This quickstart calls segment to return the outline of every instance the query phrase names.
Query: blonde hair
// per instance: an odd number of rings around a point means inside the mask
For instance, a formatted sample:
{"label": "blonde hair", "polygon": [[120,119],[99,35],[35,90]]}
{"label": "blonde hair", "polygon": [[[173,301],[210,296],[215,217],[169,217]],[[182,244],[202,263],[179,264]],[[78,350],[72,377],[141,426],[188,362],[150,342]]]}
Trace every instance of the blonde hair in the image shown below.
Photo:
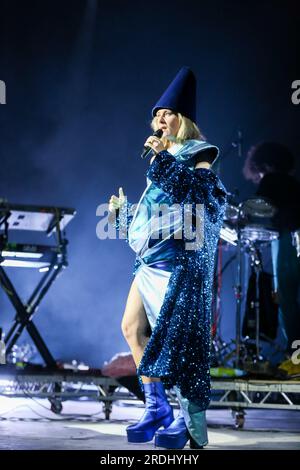
{"label": "blonde hair", "polygon": [[[194,139],[205,140],[205,136],[202,133],[198,127],[193,121],[179,113],[175,113],[179,119],[179,129],[175,138],[175,143],[184,143],[184,141],[190,139]],[[155,115],[151,122],[151,127],[155,132],[158,128],[157,121],[157,117]],[[173,143],[166,138],[162,138],[162,142],[166,149]]]}

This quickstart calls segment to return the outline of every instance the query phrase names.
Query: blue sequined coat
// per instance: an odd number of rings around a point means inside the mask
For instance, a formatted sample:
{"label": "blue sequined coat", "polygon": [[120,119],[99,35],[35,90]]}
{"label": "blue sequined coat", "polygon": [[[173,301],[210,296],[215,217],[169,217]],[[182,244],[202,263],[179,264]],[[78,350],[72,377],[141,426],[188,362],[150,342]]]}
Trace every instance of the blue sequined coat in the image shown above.
{"label": "blue sequined coat", "polygon": [[[170,204],[179,204],[183,207],[188,204],[195,209],[197,203],[204,206],[203,216],[204,241],[198,249],[186,250],[185,238],[176,241],[176,251],[174,255],[174,266],[161,310],[138,369],[138,374],[150,377],[161,377],[166,387],[177,386],[183,396],[194,402],[204,410],[208,407],[210,399],[210,344],[212,289],[215,255],[224,215],[227,192],[217,175],[210,169],[192,169],[194,165],[193,152],[184,154],[184,149],[190,147],[190,141],[186,141],[186,145],[175,156],[165,150],[157,154],[147,172],[147,177],[158,190],[168,197]],[[117,229],[123,225],[130,226],[133,216],[132,206],[129,202],[127,218],[117,217]],[[134,273],[140,262],[137,258]],[[207,142],[204,146],[202,141],[203,149],[207,148]]]}

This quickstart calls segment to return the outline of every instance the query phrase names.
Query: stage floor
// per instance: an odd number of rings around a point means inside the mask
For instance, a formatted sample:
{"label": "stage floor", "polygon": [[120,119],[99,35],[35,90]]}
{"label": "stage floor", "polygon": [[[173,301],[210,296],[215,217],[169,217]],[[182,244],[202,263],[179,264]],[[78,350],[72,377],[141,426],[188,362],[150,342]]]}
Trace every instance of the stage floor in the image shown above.
{"label": "stage floor", "polygon": [[[0,401],[0,450],[6,450],[133,450],[154,450],[153,442],[142,444],[128,444],[126,438],[126,426],[139,418],[143,412],[142,403],[114,402],[110,421],[105,420],[102,410],[102,404],[87,400],[75,401],[67,401],[63,403],[63,412],[59,415],[53,414],[49,409],[49,402],[45,399],[11,398],[1,396]],[[207,413],[209,444],[204,450],[241,450],[262,449],[279,450],[300,449],[300,412],[287,410],[246,410],[246,421],[243,429],[235,429],[231,411],[227,409],[210,409]]]}

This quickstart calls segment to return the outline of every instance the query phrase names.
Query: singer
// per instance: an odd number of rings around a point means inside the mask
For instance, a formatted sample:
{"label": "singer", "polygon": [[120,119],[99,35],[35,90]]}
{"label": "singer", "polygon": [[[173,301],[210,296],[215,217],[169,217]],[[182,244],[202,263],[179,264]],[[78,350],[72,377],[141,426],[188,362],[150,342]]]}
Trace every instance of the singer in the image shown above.
{"label": "singer", "polygon": [[[178,73],[152,110],[152,129],[163,133],[149,136],[144,145],[152,149],[153,154],[147,173],[147,186],[135,208],[129,202],[124,216],[124,195],[120,188],[119,198],[113,195],[110,200],[110,212],[115,214],[115,227],[119,230],[128,230],[127,241],[137,255],[133,272],[134,277],[129,293],[122,322],[122,330],[135,360],[138,375],[145,394],[146,410],[139,422],[127,427],[128,442],[147,442],[155,438],[155,446],[166,448],[183,448],[189,440],[191,448],[201,448],[208,443],[205,413],[210,401],[210,344],[212,285],[215,253],[223,219],[227,193],[221,181],[211,168],[219,153],[219,149],[205,140],[196,124],[196,79],[189,67],[183,67]],[[175,215],[174,206],[183,207],[187,204],[192,205],[194,212],[196,204],[203,205],[204,242],[195,250],[186,249],[186,238],[174,236],[184,228],[183,218]],[[175,420],[165,392],[169,387],[174,387],[180,406],[180,411]],[[168,208],[170,217],[166,218],[166,212],[154,211],[142,210],[155,204],[160,204]]]}

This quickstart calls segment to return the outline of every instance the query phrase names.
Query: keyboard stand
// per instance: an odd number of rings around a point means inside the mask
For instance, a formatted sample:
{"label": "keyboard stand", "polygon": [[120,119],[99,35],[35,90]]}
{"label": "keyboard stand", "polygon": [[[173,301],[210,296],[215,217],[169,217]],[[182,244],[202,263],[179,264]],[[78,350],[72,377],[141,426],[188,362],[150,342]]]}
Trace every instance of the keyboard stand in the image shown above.
{"label": "keyboard stand", "polygon": [[[73,209],[63,209],[48,207],[12,205],[8,204],[3,207],[0,206],[0,228],[3,227],[0,236],[0,285],[14,308],[16,313],[13,324],[5,337],[6,354],[10,353],[24,330],[26,329],[47,367],[56,368],[57,364],[33,321],[34,315],[41,302],[58,276],[67,265],[67,246],[68,242],[64,235],[63,229],[76,213]],[[45,272],[26,303],[23,303],[6,271],[6,266],[39,268]],[[56,246],[45,245],[28,245],[17,243],[9,243],[8,237],[14,229],[25,230],[34,230],[43,232],[48,236],[55,232]]]}

